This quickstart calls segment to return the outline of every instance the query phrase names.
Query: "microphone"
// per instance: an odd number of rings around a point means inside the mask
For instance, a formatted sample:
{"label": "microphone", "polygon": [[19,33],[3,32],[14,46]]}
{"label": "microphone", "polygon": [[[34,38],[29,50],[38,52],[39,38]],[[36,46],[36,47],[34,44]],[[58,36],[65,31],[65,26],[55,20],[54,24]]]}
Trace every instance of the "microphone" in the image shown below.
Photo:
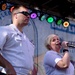
{"label": "microphone", "polygon": [[75,48],[75,44],[73,43],[67,43],[67,46],[70,47]]}
{"label": "microphone", "polygon": [[[68,47],[75,48],[75,43],[69,42],[67,44]],[[62,43],[63,42],[60,42],[60,46]]]}

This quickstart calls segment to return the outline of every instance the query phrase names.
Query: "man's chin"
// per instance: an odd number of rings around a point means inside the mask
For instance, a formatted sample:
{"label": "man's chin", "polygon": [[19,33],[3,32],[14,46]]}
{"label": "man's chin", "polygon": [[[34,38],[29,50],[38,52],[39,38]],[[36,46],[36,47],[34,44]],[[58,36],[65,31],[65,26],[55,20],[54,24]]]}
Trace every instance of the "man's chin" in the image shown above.
{"label": "man's chin", "polygon": [[29,23],[24,23],[23,26],[27,26],[28,24]]}

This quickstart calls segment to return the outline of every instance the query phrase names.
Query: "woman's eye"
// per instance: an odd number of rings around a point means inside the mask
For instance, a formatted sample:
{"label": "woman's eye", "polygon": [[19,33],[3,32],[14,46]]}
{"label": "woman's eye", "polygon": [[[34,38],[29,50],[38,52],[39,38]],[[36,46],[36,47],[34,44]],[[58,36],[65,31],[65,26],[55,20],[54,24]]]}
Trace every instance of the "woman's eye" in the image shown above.
{"label": "woman's eye", "polygon": [[51,40],[54,42],[55,40],[56,39]]}

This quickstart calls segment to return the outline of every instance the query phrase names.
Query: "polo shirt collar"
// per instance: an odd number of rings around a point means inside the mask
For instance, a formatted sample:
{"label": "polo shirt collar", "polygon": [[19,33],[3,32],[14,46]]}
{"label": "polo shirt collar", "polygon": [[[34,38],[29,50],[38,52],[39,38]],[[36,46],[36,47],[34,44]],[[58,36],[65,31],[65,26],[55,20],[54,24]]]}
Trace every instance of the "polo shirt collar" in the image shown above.
{"label": "polo shirt collar", "polygon": [[23,35],[25,33],[23,32],[22,34],[14,24],[10,24],[10,25],[19,35]]}

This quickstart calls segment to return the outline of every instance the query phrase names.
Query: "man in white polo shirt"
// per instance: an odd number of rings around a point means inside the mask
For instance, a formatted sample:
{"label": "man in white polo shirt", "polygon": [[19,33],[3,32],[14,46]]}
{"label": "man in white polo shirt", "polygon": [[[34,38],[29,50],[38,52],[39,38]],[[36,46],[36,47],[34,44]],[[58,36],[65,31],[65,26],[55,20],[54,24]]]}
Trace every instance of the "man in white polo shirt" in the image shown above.
{"label": "man in white polo shirt", "polygon": [[0,66],[4,67],[7,75],[29,75],[29,73],[32,69],[33,71],[33,64],[34,50],[34,46],[29,40],[26,36],[24,32],[22,31],[23,27],[27,25],[28,24],[30,15],[29,16],[28,9],[25,7],[27,6],[21,5],[17,5],[13,7],[12,10],[12,24],[8,25],[9,26],[4,26],[0,27],[0,52],[1,50],[0,59]]}

